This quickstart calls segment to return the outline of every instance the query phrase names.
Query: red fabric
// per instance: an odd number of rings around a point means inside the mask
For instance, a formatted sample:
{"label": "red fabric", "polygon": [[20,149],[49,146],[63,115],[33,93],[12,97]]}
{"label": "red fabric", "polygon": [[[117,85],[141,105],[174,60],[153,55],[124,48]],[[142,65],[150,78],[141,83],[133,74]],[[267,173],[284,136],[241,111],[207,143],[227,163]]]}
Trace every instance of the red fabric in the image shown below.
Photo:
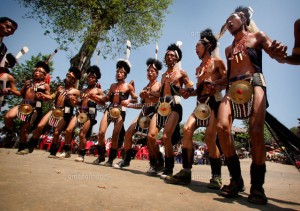
{"label": "red fabric", "polygon": [[45,83],[50,84],[51,80],[51,78],[50,74],[47,74],[45,78]]}
{"label": "red fabric", "polygon": [[46,135],[43,139],[40,144],[40,148],[41,150],[44,149],[45,146],[47,146],[47,150],[50,150],[50,148],[52,141],[53,138],[50,138]]}

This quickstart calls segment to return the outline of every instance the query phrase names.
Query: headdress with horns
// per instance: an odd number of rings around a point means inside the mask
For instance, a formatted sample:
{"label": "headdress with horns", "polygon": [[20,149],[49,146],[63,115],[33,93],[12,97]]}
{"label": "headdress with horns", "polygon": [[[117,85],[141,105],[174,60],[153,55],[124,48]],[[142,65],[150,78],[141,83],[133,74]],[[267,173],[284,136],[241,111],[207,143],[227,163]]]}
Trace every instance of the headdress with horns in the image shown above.
{"label": "headdress with horns", "polygon": [[130,54],[131,48],[131,43],[128,39],[126,42],[127,47],[126,52],[126,59],[119,59],[116,65],[117,70],[118,69],[121,68],[125,68],[124,69],[128,75],[130,73],[131,65],[129,61]]}
{"label": "headdress with horns", "polygon": [[217,46],[217,40],[215,36],[213,34],[212,30],[208,28],[209,29],[206,29],[200,33],[200,40],[206,48],[207,47],[209,46],[211,48],[208,48],[210,54],[214,51]]}
{"label": "headdress with horns", "polygon": [[91,75],[89,74],[95,75],[97,79],[100,79],[101,78],[101,74],[100,69],[98,66],[94,65],[92,66],[90,66],[87,70],[87,72],[86,70],[87,75]]}
{"label": "headdress with horns", "polygon": [[162,63],[158,60],[153,58],[149,58],[146,62],[147,68],[148,70],[150,66],[151,66],[158,71],[162,69]]}
{"label": "headdress with horns", "polygon": [[69,72],[75,73],[74,74],[76,78],[76,80],[80,80],[81,76],[81,72],[78,68],[74,67],[71,67],[69,70]]}
{"label": "headdress with horns", "polygon": [[[251,33],[258,32],[259,30],[255,23],[252,19],[252,16],[254,12],[252,8],[250,7],[249,7],[240,6],[236,8],[233,14],[236,14],[240,16],[243,14],[243,15],[246,19],[246,30],[250,32]],[[227,29],[226,24],[226,22],[221,28],[218,38],[218,40],[223,36]]]}
{"label": "headdress with horns", "polygon": [[44,61],[41,61],[37,62],[35,66],[36,68],[41,67],[47,72],[45,73],[49,73],[50,71],[49,65],[45,62]]}

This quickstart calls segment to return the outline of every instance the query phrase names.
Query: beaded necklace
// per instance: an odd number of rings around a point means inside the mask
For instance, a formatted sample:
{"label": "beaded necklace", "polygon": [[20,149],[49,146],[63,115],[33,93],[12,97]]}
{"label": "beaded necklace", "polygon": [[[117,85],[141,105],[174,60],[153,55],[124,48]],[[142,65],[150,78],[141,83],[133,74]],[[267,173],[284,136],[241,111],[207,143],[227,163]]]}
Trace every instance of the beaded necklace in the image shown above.
{"label": "beaded necklace", "polygon": [[146,88],[146,91],[151,91],[152,86],[154,86],[155,85],[157,81],[155,79],[154,82],[151,83],[150,81]]}
{"label": "beaded necklace", "polygon": [[125,83],[124,81],[120,84],[117,83],[117,85],[114,92],[115,92],[119,93],[121,89]]}
{"label": "beaded necklace", "polygon": [[237,63],[238,63],[243,60],[243,56],[246,56],[246,49],[245,45],[248,35],[248,31],[242,38],[240,41],[236,41],[235,38],[232,44],[232,48],[231,57],[228,59],[231,60],[235,59]]}
{"label": "beaded necklace", "polygon": [[201,77],[204,73],[208,71],[208,66],[212,63],[213,63],[214,60],[211,56],[207,61],[205,65],[201,68],[200,67],[203,63],[200,64],[199,68],[197,68],[196,75],[196,77]]}

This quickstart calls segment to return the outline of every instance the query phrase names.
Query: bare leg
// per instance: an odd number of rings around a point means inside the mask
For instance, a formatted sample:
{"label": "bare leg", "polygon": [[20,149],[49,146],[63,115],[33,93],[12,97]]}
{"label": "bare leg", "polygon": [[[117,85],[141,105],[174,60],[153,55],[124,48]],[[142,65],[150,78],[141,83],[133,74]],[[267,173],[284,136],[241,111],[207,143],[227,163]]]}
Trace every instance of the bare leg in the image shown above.
{"label": "bare leg", "polygon": [[101,120],[100,126],[99,128],[98,139],[97,152],[98,156],[96,160],[93,161],[94,166],[95,165],[99,165],[101,162],[105,161],[105,155],[106,151],[105,146],[105,134],[108,127],[107,117],[108,115],[108,111],[105,111]]}
{"label": "bare leg", "polygon": [[90,118],[84,125],[80,131],[80,135],[79,136],[80,140],[79,149],[79,154],[77,158],[74,160],[78,162],[82,162],[84,161],[84,157],[86,153],[86,134],[88,131],[91,125],[91,123]]}
{"label": "bare leg", "polygon": [[9,110],[8,111],[5,115],[5,126],[10,129],[12,129],[14,125],[13,119],[14,120],[17,116],[17,114],[19,106],[16,106],[14,107]]}

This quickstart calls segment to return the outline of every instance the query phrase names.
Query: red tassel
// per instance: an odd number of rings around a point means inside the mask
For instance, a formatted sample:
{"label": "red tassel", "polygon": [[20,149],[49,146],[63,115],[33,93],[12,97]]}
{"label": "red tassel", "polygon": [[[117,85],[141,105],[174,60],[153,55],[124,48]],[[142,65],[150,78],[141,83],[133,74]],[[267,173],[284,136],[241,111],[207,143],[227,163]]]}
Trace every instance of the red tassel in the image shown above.
{"label": "red tassel", "polygon": [[49,84],[50,86],[51,78],[50,74],[47,74],[45,78],[45,83]]}

